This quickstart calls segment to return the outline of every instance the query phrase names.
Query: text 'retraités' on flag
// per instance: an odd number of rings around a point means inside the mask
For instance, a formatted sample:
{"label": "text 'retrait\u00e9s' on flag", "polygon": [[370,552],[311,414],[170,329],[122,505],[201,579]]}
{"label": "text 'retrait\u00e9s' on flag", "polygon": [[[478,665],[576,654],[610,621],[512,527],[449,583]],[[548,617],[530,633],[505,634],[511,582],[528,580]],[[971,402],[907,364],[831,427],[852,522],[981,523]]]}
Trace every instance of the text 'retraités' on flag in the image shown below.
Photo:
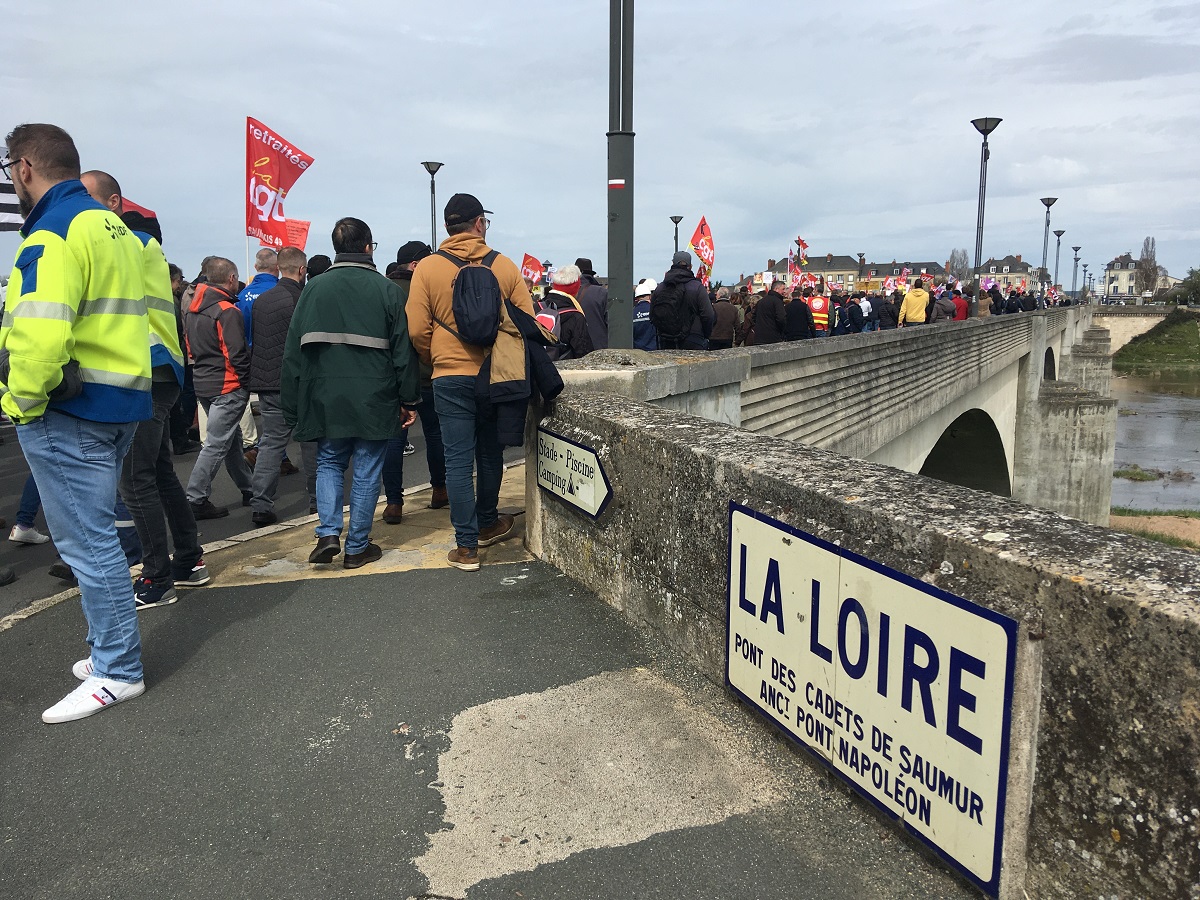
{"label": "text 'retrait\u00e9s' on flag", "polygon": [[247,116],[247,167],[246,234],[260,240],[264,245],[279,248],[288,245],[288,234],[283,205],[283,200],[294,184],[313,162],[313,157],[296,148],[292,143],[254,118]]}
{"label": "text 'retrait\u00e9s' on flag", "polygon": [[[22,227],[24,220],[20,213],[14,185],[2,169],[0,169],[0,232],[17,231]],[[7,158],[7,149],[0,146],[0,158]]]}
{"label": "text 'retrait\u00e9s' on flag", "polygon": [[700,260],[702,264],[698,267],[696,275],[707,288],[715,259],[715,250],[710,229],[703,215],[689,243],[690,248]]}

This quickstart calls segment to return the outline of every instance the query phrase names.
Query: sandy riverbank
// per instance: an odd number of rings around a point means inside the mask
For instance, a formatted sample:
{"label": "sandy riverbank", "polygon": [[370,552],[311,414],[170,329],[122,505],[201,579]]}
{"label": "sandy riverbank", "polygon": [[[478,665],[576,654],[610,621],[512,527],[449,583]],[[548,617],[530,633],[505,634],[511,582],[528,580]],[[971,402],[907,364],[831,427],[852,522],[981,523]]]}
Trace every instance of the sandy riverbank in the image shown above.
{"label": "sandy riverbank", "polygon": [[1120,516],[1112,515],[1110,519],[1110,527],[1123,531],[1150,531],[1170,535],[1200,546],[1200,519],[1175,516]]}

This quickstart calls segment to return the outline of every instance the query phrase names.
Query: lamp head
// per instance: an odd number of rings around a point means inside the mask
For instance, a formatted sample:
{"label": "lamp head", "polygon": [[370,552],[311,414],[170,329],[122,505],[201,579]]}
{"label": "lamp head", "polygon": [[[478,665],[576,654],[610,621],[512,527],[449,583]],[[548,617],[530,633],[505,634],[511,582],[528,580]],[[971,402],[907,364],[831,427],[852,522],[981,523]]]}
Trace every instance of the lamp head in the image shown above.
{"label": "lamp head", "polygon": [[435,175],[438,170],[443,166],[444,163],[432,161],[425,161],[420,164],[427,170],[431,177]]}
{"label": "lamp head", "polygon": [[997,117],[974,118],[971,123],[982,136],[986,139],[998,126],[1003,120]]}
{"label": "lamp head", "polygon": [[1040,202],[1046,206],[1047,210],[1055,203],[1058,198],[1052,197],[1045,197],[1040,199]]}
{"label": "lamp head", "polygon": [[1062,235],[1065,233],[1065,229],[1060,229],[1053,232],[1058,239],[1061,239]]}
{"label": "lamp head", "polygon": [[679,215],[671,215],[670,220],[677,226],[682,220],[683,216]]}
{"label": "lamp head", "polygon": [[1081,246],[1073,246],[1072,249],[1074,253],[1078,254],[1078,253],[1081,248]]}

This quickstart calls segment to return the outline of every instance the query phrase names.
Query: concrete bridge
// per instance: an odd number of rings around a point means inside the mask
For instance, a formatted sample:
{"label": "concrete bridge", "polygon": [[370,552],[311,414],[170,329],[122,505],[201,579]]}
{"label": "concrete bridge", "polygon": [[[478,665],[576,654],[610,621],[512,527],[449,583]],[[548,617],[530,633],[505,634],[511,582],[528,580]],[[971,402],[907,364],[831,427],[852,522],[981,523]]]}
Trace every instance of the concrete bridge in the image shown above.
{"label": "concrete bridge", "polygon": [[[1106,521],[1116,409],[1107,392],[1111,369],[1109,334],[1095,325],[1098,310],[1084,307],[713,354],[604,352],[562,366],[569,387],[555,403],[529,417],[526,546],[689,656],[757,721],[768,721],[907,838],[928,848],[983,892],[1006,900],[1033,897],[1200,897],[1200,786],[1200,670],[1200,567],[1196,557],[1080,520]],[[554,447],[575,453],[561,474],[550,472]]]}
{"label": "concrete bridge", "polygon": [[741,427],[753,433],[780,438],[1001,495],[1102,524],[1108,523],[1117,403],[1108,397],[1111,368],[1108,332],[1092,325],[1093,307],[1084,306],[973,320],[931,327],[905,329],[702,354],[635,357],[627,353],[606,354],[566,367],[573,381]]}

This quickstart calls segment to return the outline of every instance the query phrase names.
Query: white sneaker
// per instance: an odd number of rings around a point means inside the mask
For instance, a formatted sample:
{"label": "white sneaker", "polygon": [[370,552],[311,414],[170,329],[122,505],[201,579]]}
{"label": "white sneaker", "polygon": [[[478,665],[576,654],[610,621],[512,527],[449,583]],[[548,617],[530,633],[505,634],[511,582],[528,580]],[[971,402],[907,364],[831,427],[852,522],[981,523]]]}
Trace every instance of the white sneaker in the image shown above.
{"label": "white sneaker", "polygon": [[92,675],[94,668],[91,658],[89,657],[81,660],[75,663],[72,668],[72,672],[77,679],[81,680],[85,680]]}
{"label": "white sneaker", "polygon": [[34,527],[25,527],[15,523],[8,537],[9,541],[16,543],[32,545],[43,544],[50,540],[49,536],[41,533]]}
{"label": "white sneaker", "polygon": [[42,720],[46,723],[62,723],[81,719],[95,714],[110,706],[141,695],[145,689],[144,681],[128,683],[91,675],[86,678],[78,687],[53,706],[42,713]]}

